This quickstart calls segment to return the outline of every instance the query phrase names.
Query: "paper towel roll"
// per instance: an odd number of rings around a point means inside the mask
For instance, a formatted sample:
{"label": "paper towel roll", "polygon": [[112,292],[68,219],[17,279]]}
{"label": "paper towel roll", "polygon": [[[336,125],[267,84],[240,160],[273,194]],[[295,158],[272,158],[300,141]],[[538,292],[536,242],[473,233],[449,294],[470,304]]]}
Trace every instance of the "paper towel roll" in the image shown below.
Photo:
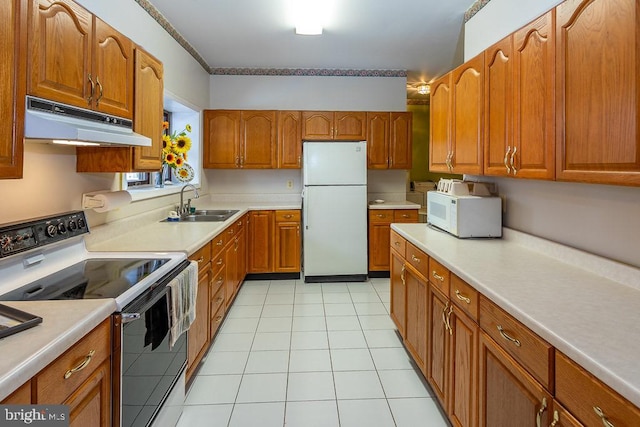
{"label": "paper towel roll", "polygon": [[83,208],[88,209],[92,208],[97,212],[104,212],[116,209],[131,203],[132,199],[131,195],[128,191],[124,190],[123,191],[107,192],[83,195]]}

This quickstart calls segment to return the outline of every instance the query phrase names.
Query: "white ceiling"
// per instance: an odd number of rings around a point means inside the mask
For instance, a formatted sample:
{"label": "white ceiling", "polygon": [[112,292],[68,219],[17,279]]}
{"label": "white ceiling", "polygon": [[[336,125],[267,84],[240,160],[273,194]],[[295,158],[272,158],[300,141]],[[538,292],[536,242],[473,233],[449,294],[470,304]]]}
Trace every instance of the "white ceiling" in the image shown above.
{"label": "white ceiling", "polygon": [[322,0],[325,9],[324,30],[322,36],[299,36],[294,33],[293,0],[149,0],[196,50],[211,68],[328,69],[385,70],[407,70],[407,83],[427,82],[451,69],[462,61],[463,14],[474,0]]}

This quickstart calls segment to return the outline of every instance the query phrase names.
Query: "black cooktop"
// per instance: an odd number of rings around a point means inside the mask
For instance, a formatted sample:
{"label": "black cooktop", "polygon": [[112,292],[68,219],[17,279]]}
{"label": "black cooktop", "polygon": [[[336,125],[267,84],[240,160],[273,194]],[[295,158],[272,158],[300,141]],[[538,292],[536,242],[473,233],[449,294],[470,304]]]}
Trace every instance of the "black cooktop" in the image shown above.
{"label": "black cooktop", "polygon": [[64,269],[0,296],[0,300],[11,301],[58,300],[85,299],[116,298],[166,263],[169,259],[102,258],[98,259],[89,259],[70,266]]}

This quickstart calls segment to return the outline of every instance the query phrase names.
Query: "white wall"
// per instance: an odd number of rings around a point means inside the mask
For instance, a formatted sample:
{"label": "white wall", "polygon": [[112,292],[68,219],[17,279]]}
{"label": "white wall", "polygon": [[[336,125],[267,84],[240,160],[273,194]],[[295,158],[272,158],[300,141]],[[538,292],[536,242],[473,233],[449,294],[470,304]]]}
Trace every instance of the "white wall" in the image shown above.
{"label": "white wall", "polygon": [[476,56],[485,49],[544,13],[564,0],[491,0],[475,15],[465,24],[465,31],[464,60],[466,61]]}
{"label": "white wall", "polygon": [[[2,200],[0,212],[0,224],[35,217],[44,216],[81,208],[81,197],[83,193],[99,190],[118,189],[117,174],[92,174],[75,172],[75,149],[28,142],[25,145],[23,178],[16,180],[0,180],[0,196]],[[82,5],[140,45],[163,62],[165,90],[197,111],[209,106],[209,74],[133,0],[77,0]],[[119,210],[101,214],[88,210],[90,226],[132,215],[172,203],[178,196],[168,196],[163,198],[139,201]]]}
{"label": "white wall", "polygon": [[[635,266],[640,268],[640,252],[637,247],[640,240],[640,188],[571,183],[500,178],[476,177],[482,180],[491,180],[498,183],[500,193],[507,197],[507,212],[503,220],[506,226]],[[556,0],[548,0],[532,2],[528,0],[493,0],[468,22],[465,29],[465,58],[473,57],[477,53],[551,8],[560,2]]]}
{"label": "white wall", "polygon": [[[327,110],[332,111],[406,111],[406,78],[386,77],[332,77],[298,76],[215,76],[211,76],[210,93],[211,99],[210,108],[215,109]],[[281,170],[258,171],[244,170],[205,170],[211,194],[247,193],[286,194],[293,193],[300,194],[302,185],[301,171]],[[377,183],[388,182],[384,189],[400,189],[400,193],[404,193],[406,174],[383,171],[369,178],[370,188],[377,188]],[[294,189],[288,189],[285,184],[290,179],[294,181]]]}

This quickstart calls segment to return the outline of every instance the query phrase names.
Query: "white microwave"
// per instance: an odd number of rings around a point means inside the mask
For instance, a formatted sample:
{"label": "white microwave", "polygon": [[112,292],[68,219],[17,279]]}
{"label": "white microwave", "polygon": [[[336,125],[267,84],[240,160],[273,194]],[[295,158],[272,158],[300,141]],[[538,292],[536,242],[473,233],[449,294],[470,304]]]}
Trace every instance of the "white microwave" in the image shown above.
{"label": "white microwave", "polygon": [[469,195],[461,196],[452,195],[430,190],[427,194],[427,223],[460,238],[502,237],[502,201],[500,197],[473,196]]}

